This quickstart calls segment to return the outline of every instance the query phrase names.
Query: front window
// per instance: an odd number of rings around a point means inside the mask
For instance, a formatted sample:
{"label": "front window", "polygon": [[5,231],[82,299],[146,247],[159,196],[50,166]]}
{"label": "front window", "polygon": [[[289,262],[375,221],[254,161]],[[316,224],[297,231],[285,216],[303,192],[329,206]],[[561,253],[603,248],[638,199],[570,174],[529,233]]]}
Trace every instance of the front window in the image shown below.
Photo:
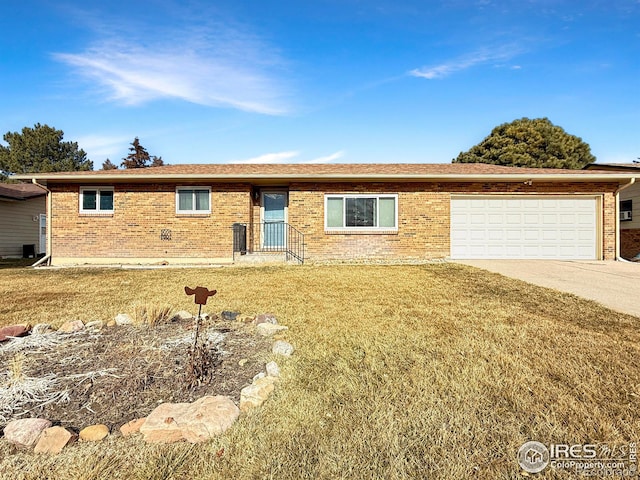
{"label": "front window", "polygon": [[347,229],[390,230],[397,229],[397,194],[381,195],[349,194],[343,195],[325,195],[325,228],[331,230]]}
{"label": "front window", "polygon": [[80,213],[91,214],[113,214],[114,210],[114,191],[113,187],[82,187],[80,190]]}
{"label": "front window", "polygon": [[211,212],[210,203],[210,188],[206,187],[194,187],[182,188],[183,187],[176,189],[176,212],[183,214],[208,214]]}

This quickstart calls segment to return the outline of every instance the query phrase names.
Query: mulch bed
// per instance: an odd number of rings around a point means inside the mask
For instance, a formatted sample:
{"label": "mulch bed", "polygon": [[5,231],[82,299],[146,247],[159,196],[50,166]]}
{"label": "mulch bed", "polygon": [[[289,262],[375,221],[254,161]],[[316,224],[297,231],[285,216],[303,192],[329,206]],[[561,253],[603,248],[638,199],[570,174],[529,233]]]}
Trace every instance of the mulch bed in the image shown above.
{"label": "mulch bed", "polygon": [[[270,341],[257,335],[252,325],[215,319],[202,322],[198,336],[205,340],[205,348],[213,367],[205,381],[191,386],[188,375],[191,347],[194,335],[194,321],[178,320],[154,326],[128,326],[107,327],[97,330],[86,330],[72,334],[46,333],[0,344],[0,431],[9,420],[33,417],[47,418],[54,423],[76,431],[93,424],[106,424],[112,432],[128,421],[146,416],[161,403],[191,402],[205,395],[226,395],[239,402],[240,390],[251,382],[254,375],[263,370],[270,347]],[[27,342],[30,337],[32,344],[20,351],[15,351],[19,341]],[[13,403],[10,408],[7,396],[14,396]]]}

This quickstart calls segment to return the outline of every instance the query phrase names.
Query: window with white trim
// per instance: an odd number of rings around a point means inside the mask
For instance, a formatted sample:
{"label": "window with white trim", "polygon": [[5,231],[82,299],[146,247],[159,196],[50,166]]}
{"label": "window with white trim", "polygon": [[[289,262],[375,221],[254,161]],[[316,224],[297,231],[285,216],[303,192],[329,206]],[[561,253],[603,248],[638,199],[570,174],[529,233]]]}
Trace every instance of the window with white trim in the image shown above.
{"label": "window with white trim", "polygon": [[113,214],[114,210],[114,187],[80,187],[80,213],[87,214]]}
{"label": "window with white trim", "polygon": [[397,230],[397,194],[326,194],[325,199],[325,230]]}
{"label": "window with white trim", "polygon": [[176,190],[176,213],[181,214],[211,214],[210,199],[210,195],[211,191],[210,187],[178,187]]}

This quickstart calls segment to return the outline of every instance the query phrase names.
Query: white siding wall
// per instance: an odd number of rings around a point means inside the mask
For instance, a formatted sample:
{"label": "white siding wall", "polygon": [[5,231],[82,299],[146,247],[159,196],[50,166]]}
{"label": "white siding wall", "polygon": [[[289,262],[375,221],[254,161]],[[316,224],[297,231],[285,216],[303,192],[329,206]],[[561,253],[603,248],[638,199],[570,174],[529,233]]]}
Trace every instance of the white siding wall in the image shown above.
{"label": "white siding wall", "polygon": [[38,253],[39,235],[39,222],[33,219],[40,214],[44,214],[46,210],[46,197],[39,197],[29,200],[12,202],[0,200],[0,257],[21,257],[23,252],[22,247],[25,244],[36,244],[36,253]]}
{"label": "white siding wall", "polygon": [[620,229],[636,229],[640,228],[640,183],[635,183],[634,185],[620,192],[620,201],[628,200],[632,200],[632,221],[620,221]]}

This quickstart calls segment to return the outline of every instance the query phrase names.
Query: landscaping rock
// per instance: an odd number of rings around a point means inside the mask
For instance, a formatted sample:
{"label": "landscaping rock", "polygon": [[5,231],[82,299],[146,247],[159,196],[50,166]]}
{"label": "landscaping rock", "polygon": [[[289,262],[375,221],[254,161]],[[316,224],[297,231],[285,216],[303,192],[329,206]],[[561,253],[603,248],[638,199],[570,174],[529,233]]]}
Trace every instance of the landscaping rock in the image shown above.
{"label": "landscaping rock", "polygon": [[80,320],[71,320],[62,324],[58,330],[58,332],[63,333],[74,333],[83,330],[85,327],[84,323]]}
{"label": "landscaping rock", "polygon": [[182,310],[175,313],[171,320],[174,321],[188,321],[193,319],[194,315],[188,311]]}
{"label": "landscaping rock", "polygon": [[266,370],[267,376],[277,378],[281,377],[280,376],[280,371],[279,367],[275,361],[271,361],[266,364]]}
{"label": "landscaping rock", "polygon": [[243,323],[253,323],[255,319],[255,317],[248,315],[244,315],[237,317],[237,319],[236,320]]}
{"label": "landscaping rock", "polygon": [[277,325],[269,323],[262,323],[258,324],[256,328],[258,333],[263,336],[270,336],[282,331],[288,330],[288,327],[281,325]]}
{"label": "landscaping rock", "polygon": [[264,372],[260,372],[254,376],[252,380],[254,382],[259,379],[266,377],[266,373]]}
{"label": "landscaping rock", "polygon": [[239,314],[239,312],[227,311],[222,311],[221,314],[223,320],[232,321],[236,320]]}
{"label": "landscaping rock", "polygon": [[238,364],[241,368],[242,367],[248,363],[248,359],[244,358],[240,360],[239,360]]}
{"label": "landscaping rock", "polygon": [[79,436],[80,440],[85,441],[99,441],[103,439],[109,435],[109,428],[105,425],[99,424],[87,427],[83,429],[79,432]]}
{"label": "landscaping rock", "polygon": [[257,325],[265,323],[269,323],[275,325],[279,324],[274,314],[270,313],[264,313],[256,316],[253,322]]}
{"label": "landscaping rock", "polygon": [[139,418],[141,419],[132,420],[126,423],[120,427],[121,434],[125,437],[132,435],[139,432],[141,427],[145,422],[147,418]]}
{"label": "landscaping rock", "polygon": [[35,324],[31,331],[32,334],[40,335],[52,332],[53,330],[50,324],[46,323]]}
{"label": "landscaping rock", "polygon": [[272,347],[272,353],[279,355],[286,356],[291,356],[294,351],[294,347],[289,343],[283,340],[277,340]]}
{"label": "landscaping rock", "polygon": [[139,431],[145,436],[145,441],[153,443],[171,443],[183,440],[193,443],[198,443],[209,439],[226,431],[238,418],[240,411],[230,398],[218,395],[219,396],[205,396],[193,403],[167,403],[159,405],[146,419]]}
{"label": "landscaping rock", "polygon": [[117,324],[115,320],[111,320],[107,322],[106,326],[109,327],[113,327],[117,326]]}
{"label": "landscaping rock", "polygon": [[40,453],[57,454],[61,452],[63,448],[77,439],[77,435],[60,426],[53,426],[55,427],[46,428],[42,433],[34,449],[34,453]]}
{"label": "landscaping rock", "polygon": [[114,319],[115,322],[117,326],[130,325],[134,323],[132,317],[127,314],[122,314],[122,313],[117,315]]}
{"label": "landscaping rock", "polygon": [[0,328],[0,342],[6,341],[10,339],[9,337],[21,337],[27,335],[29,332],[31,327],[27,324],[22,324],[20,325],[15,325],[7,326]]}
{"label": "landscaping rock", "polygon": [[250,385],[241,389],[240,404],[240,411],[245,412],[262,405],[274,389],[274,381],[273,377],[265,377],[256,380]]}
{"label": "landscaping rock", "polygon": [[40,418],[30,418],[26,419],[13,420],[7,424],[4,430],[4,436],[7,441],[17,446],[30,448],[34,446],[43,431],[51,426],[52,424],[49,420]]}
{"label": "landscaping rock", "polygon": [[101,320],[95,320],[88,322],[85,326],[85,328],[90,329],[99,330],[103,328],[105,323]]}

